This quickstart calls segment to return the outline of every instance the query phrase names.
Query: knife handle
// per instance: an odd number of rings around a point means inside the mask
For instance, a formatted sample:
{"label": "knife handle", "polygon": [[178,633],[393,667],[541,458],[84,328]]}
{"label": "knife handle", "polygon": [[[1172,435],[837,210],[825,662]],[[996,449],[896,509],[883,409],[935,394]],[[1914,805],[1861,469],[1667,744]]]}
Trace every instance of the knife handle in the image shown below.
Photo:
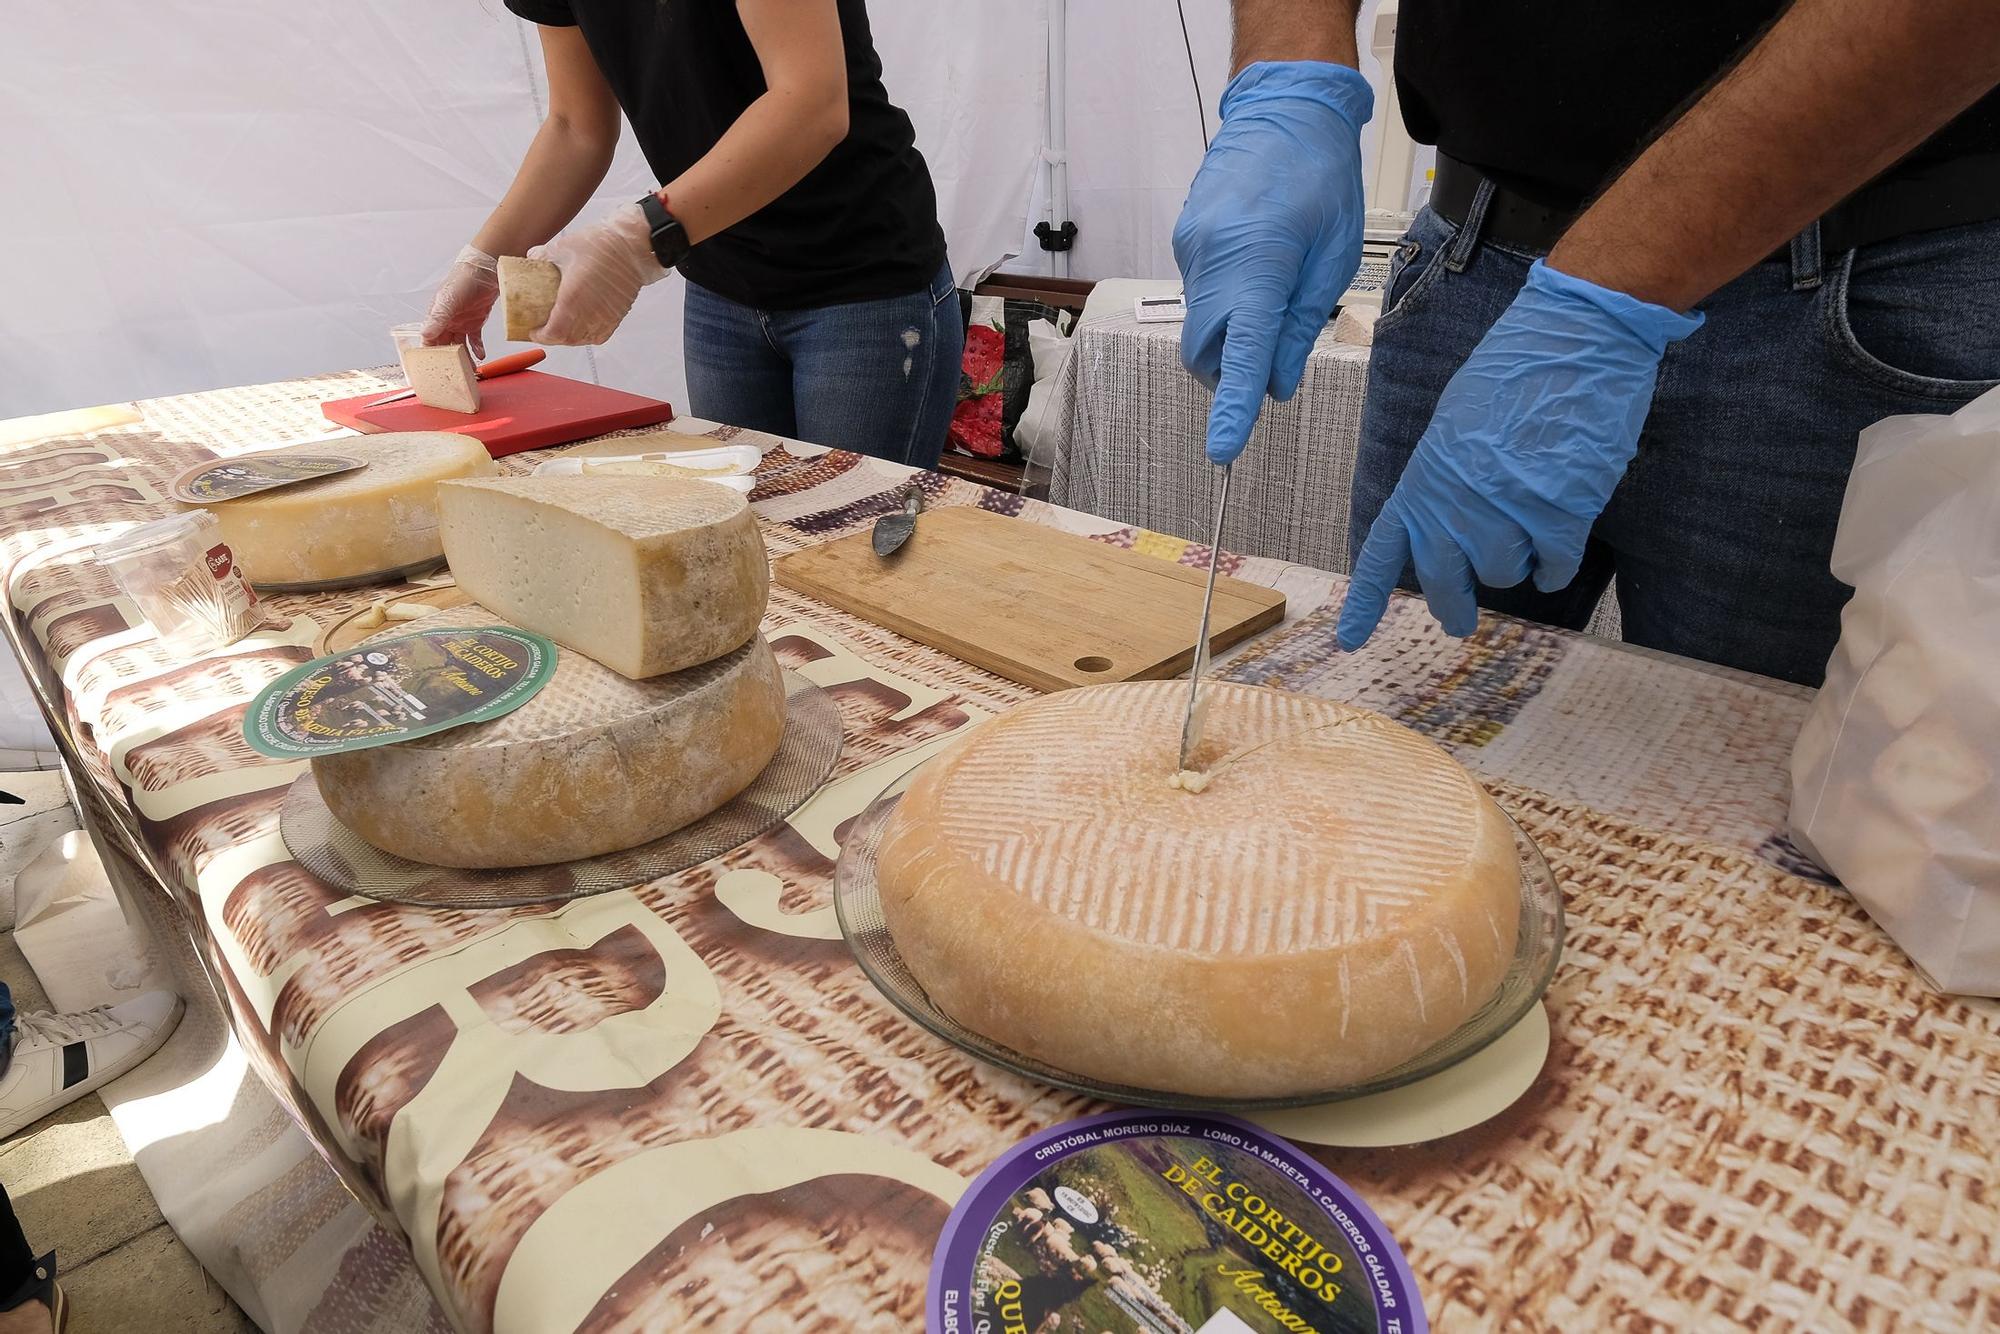
{"label": "knife handle", "polygon": [[475,368],[477,379],[490,379],[527,369],[545,359],[547,350],[539,347],[503,356],[480,364]]}

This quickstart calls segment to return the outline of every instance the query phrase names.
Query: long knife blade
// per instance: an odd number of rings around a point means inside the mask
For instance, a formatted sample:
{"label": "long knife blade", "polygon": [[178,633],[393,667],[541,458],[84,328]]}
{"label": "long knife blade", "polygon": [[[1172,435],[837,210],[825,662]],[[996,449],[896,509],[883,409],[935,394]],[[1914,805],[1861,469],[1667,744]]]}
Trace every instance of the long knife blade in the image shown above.
{"label": "long knife blade", "polygon": [[1223,465],[1222,482],[1216,509],[1211,540],[1208,572],[1199,630],[1190,672],[1190,686],[1188,704],[1181,736],[1178,769],[1185,771],[1199,739],[1199,694],[1201,681],[1209,659],[1210,624],[1223,526],[1230,493],[1231,465]]}

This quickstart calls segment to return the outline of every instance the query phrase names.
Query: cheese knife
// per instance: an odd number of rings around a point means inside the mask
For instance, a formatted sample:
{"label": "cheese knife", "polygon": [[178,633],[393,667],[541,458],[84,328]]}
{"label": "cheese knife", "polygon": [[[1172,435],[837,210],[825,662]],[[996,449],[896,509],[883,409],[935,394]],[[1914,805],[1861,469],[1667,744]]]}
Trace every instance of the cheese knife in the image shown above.
{"label": "cheese knife", "polygon": [[1188,770],[1191,756],[1200,739],[1200,684],[1210,656],[1209,647],[1211,618],[1224,520],[1230,494],[1231,464],[1222,467],[1222,482],[1216,508],[1211,539],[1208,571],[1199,629],[1190,671],[1190,689],[1180,744],[1178,770]]}
{"label": "cheese knife", "polygon": [[[491,360],[475,367],[476,379],[488,380],[527,369],[546,359],[546,349],[534,348]],[[417,391],[412,388],[385,396],[367,404],[359,411],[367,411],[414,397]]]}
{"label": "cheese knife", "polygon": [[903,547],[913,532],[917,517],[923,509],[924,498],[922,490],[914,480],[907,484],[901,498],[901,509],[879,517],[872,530],[871,544],[876,556],[887,558]]}

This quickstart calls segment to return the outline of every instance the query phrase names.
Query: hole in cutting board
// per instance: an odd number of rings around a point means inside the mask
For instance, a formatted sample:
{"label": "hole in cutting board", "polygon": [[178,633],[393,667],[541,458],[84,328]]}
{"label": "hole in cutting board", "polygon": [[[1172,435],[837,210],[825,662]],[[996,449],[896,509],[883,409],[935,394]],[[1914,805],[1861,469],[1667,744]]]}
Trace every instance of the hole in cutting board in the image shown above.
{"label": "hole in cutting board", "polygon": [[1088,673],[1100,673],[1108,671],[1112,668],[1113,664],[1110,659],[1099,656],[1087,656],[1076,659],[1073,665],[1077,670]]}

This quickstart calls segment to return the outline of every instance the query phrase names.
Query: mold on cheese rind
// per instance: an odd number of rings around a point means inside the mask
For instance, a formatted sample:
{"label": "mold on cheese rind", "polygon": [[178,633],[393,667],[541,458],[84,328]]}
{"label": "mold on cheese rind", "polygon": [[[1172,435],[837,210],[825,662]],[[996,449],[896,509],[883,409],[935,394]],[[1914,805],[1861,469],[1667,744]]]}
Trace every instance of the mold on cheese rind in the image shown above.
{"label": "mold on cheese rind", "polygon": [[[717,809],[750,785],[775,754],[782,736],[787,698],[781,673],[768,645],[759,635],[715,662],[642,681],[632,681],[576,652],[559,651],[555,674],[539,693],[509,714],[392,745],[317,758],[311,763],[322,795],[333,815],[373,846],[420,863],[465,868],[515,867],[568,861],[620,851],[664,836]],[[510,624],[483,607],[470,603],[391,630],[393,634]]]}

